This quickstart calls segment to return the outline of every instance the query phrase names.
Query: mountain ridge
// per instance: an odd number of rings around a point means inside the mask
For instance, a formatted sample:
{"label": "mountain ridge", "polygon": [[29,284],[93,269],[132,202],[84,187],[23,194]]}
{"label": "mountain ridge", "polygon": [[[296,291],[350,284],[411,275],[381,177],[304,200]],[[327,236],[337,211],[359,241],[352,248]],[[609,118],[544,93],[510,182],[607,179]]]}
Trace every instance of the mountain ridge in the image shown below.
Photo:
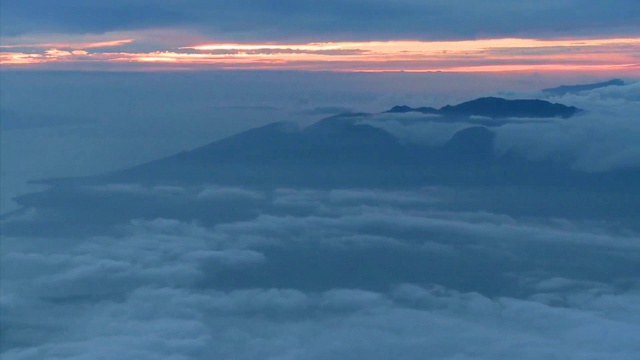
{"label": "mountain ridge", "polygon": [[455,105],[447,105],[438,109],[431,107],[426,107],[414,108],[404,105],[395,106],[383,113],[403,113],[416,112],[426,114],[440,115],[449,117],[454,116],[468,117],[473,116],[479,116],[488,117],[496,119],[507,118],[570,118],[582,110],[579,108],[537,99],[522,99],[510,100],[498,97],[482,97]]}
{"label": "mountain ridge", "polygon": [[612,86],[621,86],[626,85],[624,81],[620,79],[613,79],[604,82],[592,83],[588,84],[570,85],[564,85],[552,88],[543,89],[542,92],[549,94],[558,95],[564,95],[570,93],[578,93],[584,91],[592,90],[605,87]]}
{"label": "mountain ridge", "polygon": [[413,186],[456,184],[479,185],[518,185],[603,188],[618,186],[627,187],[637,179],[640,185],[640,169],[591,174],[572,169],[570,164],[550,160],[532,161],[510,151],[499,156],[494,150],[495,132],[484,126],[471,125],[457,132],[443,145],[437,146],[401,143],[396,137],[381,128],[363,123],[357,118],[344,118],[333,116],[304,128],[287,123],[274,123],[253,129],[186,151],[129,168],[95,176],[77,178],[45,179],[35,183],[57,186],[70,186],[114,183],[171,184],[198,184],[215,183],[220,184],[277,187],[298,186],[308,187]]}

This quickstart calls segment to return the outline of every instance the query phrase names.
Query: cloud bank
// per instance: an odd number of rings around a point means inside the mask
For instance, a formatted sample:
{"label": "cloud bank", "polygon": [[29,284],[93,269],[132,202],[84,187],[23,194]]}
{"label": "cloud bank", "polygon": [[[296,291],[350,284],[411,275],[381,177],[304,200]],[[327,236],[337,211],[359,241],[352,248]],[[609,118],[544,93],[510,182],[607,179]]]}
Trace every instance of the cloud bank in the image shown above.
{"label": "cloud bank", "polygon": [[[386,41],[335,41],[296,43],[253,42],[249,43],[201,41],[193,45],[186,38],[178,48],[158,44],[152,51],[135,49],[149,47],[151,41],[138,34],[127,34],[125,39],[95,38],[81,42],[63,41],[54,42],[29,36],[10,39],[0,53],[2,64],[12,69],[39,69],[113,71],[118,70],[164,70],[179,69],[202,70],[284,70],[362,72],[455,72],[592,71],[626,73],[638,73],[640,39],[632,37],[606,38],[574,38],[558,40],[526,38],[489,38],[469,40],[443,41],[392,40]],[[140,36],[142,41],[134,42]],[[156,40],[165,38],[159,35]]]}
{"label": "cloud bank", "polygon": [[[331,191],[280,189],[258,195],[254,190],[211,187],[208,192],[258,197],[268,209],[246,220],[205,224],[172,219],[134,220],[116,226],[116,233],[88,236],[66,238],[24,237],[9,228],[2,245],[2,347],[4,359],[171,358],[175,359],[220,358],[346,359],[399,357],[409,359],[433,358],[528,359],[555,356],[571,359],[608,358],[630,360],[639,349],[640,316],[637,268],[640,252],[638,232],[612,231],[595,222],[523,217],[479,211],[445,210],[456,202],[453,192],[440,187],[400,191],[337,189]],[[202,192],[195,189],[114,185],[92,191],[187,197],[194,203]],[[38,227],[37,216],[27,221]]]}
{"label": "cloud bank", "polygon": [[[382,114],[362,119],[363,123],[379,127],[389,132],[404,142],[439,146],[446,143],[457,131],[480,124],[487,126],[496,134],[494,147],[496,157],[502,156],[508,153],[514,153],[534,161],[549,160],[570,164],[574,169],[590,172],[601,172],[640,166],[640,145],[637,141],[640,137],[640,82],[632,82],[624,86],[615,86],[561,96],[549,97],[549,101],[575,106],[587,111],[571,118],[563,120],[517,119],[505,121],[479,118],[448,120],[432,115],[422,115],[417,113],[399,114]],[[511,98],[532,97],[541,97],[539,93],[508,94]]]}

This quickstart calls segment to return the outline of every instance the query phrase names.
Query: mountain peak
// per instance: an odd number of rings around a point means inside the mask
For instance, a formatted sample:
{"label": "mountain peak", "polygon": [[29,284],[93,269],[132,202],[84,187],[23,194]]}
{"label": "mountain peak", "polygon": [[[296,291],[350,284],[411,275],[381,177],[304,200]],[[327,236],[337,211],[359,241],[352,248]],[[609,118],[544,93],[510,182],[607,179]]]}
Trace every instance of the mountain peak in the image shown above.
{"label": "mountain peak", "polygon": [[438,109],[428,107],[414,108],[405,105],[399,106],[395,106],[385,113],[401,113],[416,112],[442,115],[445,116],[482,116],[494,118],[524,117],[533,118],[552,118],[556,117],[569,118],[579,111],[578,108],[536,99],[524,99],[512,100],[496,97],[483,97],[456,105],[448,105]]}
{"label": "mountain peak", "polygon": [[579,110],[572,106],[567,106],[542,100],[534,99],[526,99],[508,100],[503,98],[493,97],[483,97],[453,106],[446,106],[440,109],[440,112],[446,115],[483,116],[494,118],[502,118],[515,117],[522,118],[526,117],[535,118],[549,118],[558,117],[567,118],[572,116]]}
{"label": "mountain peak", "polygon": [[400,106],[395,106],[391,108],[391,109],[384,112],[385,113],[403,113],[416,112],[426,114],[438,114],[439,110],[435,108],[431,107],[423,107],[415,108],[405,105],[398,105]]}

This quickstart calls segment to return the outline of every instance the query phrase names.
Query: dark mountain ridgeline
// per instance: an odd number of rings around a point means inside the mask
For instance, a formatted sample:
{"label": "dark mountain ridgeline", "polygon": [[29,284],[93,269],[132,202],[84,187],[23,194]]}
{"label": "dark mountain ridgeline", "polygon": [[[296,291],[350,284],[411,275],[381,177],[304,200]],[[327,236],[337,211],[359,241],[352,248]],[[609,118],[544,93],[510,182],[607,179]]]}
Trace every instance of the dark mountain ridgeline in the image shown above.
{"label": "dark mountain ridgeline", "polygon": [[384,113],[404,113],[415,112],[419,113],[461,117],[480,116],[494,118],[568,118],[574,115],[580,111],[578,108],[550,102],[542,100],[510,100],[494,97],[485,97],[455,105],[448,105],[438,109],[428,107],[412,108],[406,105],[394,107]]}
{"label": "dark mountain ridgeline", "polygon": [[[43,180],[36,183],[51,185],[49,189],[15,198],[16,202],[24,208],[35,208],[54,225],[41,227],[38,231],[57,231],[63,236],[83,231],[82,226],[63,226],[70,217],[79,222],[113,224],[133,218],[196,218],[206,222],[248,219],[255,215],[256,205],[246,206],[242,203],[256,199],[185,202],[181,197],[144,195],[146,193],[101,191],[91,190],[109,184],[136,184],[147,190],[157,185],[173,185],[187,190],[210,185],[255,189],[267,193],[280,188],[326,189],[363,188],[388,189],[414,188],[436,185],[474,194],[473,189],[484,189],[479,194],[492,193],[495,198],[482,202],[483,208],[499,211],[505,206],[517,206],[523,214],[556,214],[561,217],[574,216],[602,217],[608,214],[619,220],[621,209],[625,209],[626,221],[635,222],[640,214],[640,167],[601,173],[586,173],[572,169],[570,164],[551,160],[531,161],[514,152],[497,155],[494,150],[495,133],[489,127],[472,125],[457,132],[443,146],[403,143],[383,129],[362,123],[362,116],[348,115],[327,118],[305,128],[289,123],[274,123],[247,131],[197,148],[130,168],[97,176]],[[10,230],[30,234],[34,229],[16,222]],[[473,199],[463,198],[458,204],[465,204]],[[269,207],[269,202],[262,201],[260,206]],[[559,204],[557,199],[570,202]],[[553,197],[545,200],[544,194]]]}
{"label": "dark mountain ridgeline", "polygon": [[426,114],[440,114],[439,110],[435,108],[431,107],[427,107],[413,108],[405,105],[401,105],[399,106],[395,106],[389,110],[385,111],[385,113],[403,113],[416,112]]}
{"label": "dark mountain ridgeline", "polygon": [[550,160],[532,161],[510,152],[498,157],[494,152],[494,132],[483,126],[471,126],[458,132],[442,146],[433,146],[402,143],[383,129],[360,123],[359,118],[337,116],[328,118],[302,129],[287,123],[274,123],[214,142],[195,149],[127,169],[93,177],[47,180],[39,183],[61,186],[116,183],[165,184],[189,185],[210,183],[239,186],[282,187],[293,186],[327,188],[340,187],[386,187],[435,185],[512,185],[602,188],[613,187],[624,189],[640,185],[640,169],[590,174],[571,169],[570,164]]}
{"label": "dark mountain ridgeline", "polygon": [[555,95],[564,95],[570,93],[578,93],[583,91],[587,91],[610,86],[621,86],[625,85],[625,81],[618,79],[613,79],[608,81],[596,83],[579,85],[565,85],[553,88],[549,88],[541,90],[545,93]]}
{"label": "dark mountain ridgeline", "polygon": [[440,112],[446,115],[477,116],[482,116],[494,118],[524,117],[531,118],[553,118],[555,117],[568,118],[579,112],[576,107],[553,103],[542,100],[509,100],[493,97],[484,97],[454,106],[446,106],[440,109]]}

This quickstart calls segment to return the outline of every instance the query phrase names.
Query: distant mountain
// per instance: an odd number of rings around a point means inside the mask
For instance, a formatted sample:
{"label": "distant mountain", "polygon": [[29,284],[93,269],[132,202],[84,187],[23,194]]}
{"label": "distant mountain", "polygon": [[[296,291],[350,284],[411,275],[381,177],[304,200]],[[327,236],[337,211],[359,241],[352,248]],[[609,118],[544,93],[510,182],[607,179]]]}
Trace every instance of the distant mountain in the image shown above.
{"label": "distant mountain", "polygon": [[453,106],[446,106],[440,109],[440,112],[446,115],[481,116],[496,118],[520,117],[537,118],[551,118],[556,117],[569,118],[579,111],[577,107],[563,105],[542,100],[510,100],[494,97],[484,97],[457,105]]}
{"label": "distant mountain", "polygon": [[[566,164],[549,161],[531,161],[511,153],[498,157],[494,153],[494,132],[483,126],[471,126],[458,132],[442,146],[401,143],[391,134],[380,128],[361,123],[361,118],[336,116],[322,120],[311,126],[301,129],[289,123],[275,123],[258,128],[178,154],[127,169],[93,177],[49,180],[40,183],[58,186],[92,185],[114,183],[165,184],[189,185],[214,183],[225,185],[240,185],[266,187],[281,187],[294,186],[327,188],[372,186],[389,187],[437,184],[558,186],[563,187],[627,187],[637,181],[640,185],[640,171],[635,170],[622,176],[616,173],[590,174],[573,170]],[[17,200],[26,205],[24,198]]]}
{"label": "distant mountain", "polygon": [[[524,209],[540,208],[549,211],[559,206],[557,202],[547,204],[544,198],[550,191],[582,200],[579,211],[596,215],[610,208],[628,208],[631,218],[640,211],[640,167],[601,173],[587,173],[572,169],[570,164],[551,160],[531,161],[511,151],[498,156],[494,150],[495,132],[484,126],[469,126],[457,132],[445,144],[438,146],[402,142],[383,129],[362,123],[364,117],[351,115],[326,118],[304,129],[289,123],[274,123],[247,131],[197,148],[133,167],[97,176],[43,180],[36,183],[49,185],[48,189],[19,197],[14,200],[25,209],[34,208],[52,224],[59,222],[59,227],[35,229],[16,223],[14,231],[69,231],[73,233],[84,229],[66,226],[70,216],[80,222],[114,224],[133,218],[201,218],[205,221],[234,221],[256,215],[242,207],[234,200],[215,200],[217,207],[206,201],[184,202],[171,196],[149,196],[125,192],[120,193],[96,191],[91,189],[109,188],[113,184],[132,184],[147,189],[161,187],[192,189],[209,185],[247,188],[268,192],[282,188],[327,189],[361,188],[392,189],[432,186],[466,189],[479,188],[508,194],[513,189],[525,194],[542,194],[522,203]],[[608,200],[612,191],[619,195],[615,203]]]}
{"label": "distant mountain", "polygon": [[621,86],[625,85],[624,81],[619,79],[613,79],[608,81],[596,83],[579,85],[565,85],[553,88],[542,89],[544,93],[556,95],[563,95],[569,93],[577,93],[582,91],[586,91],[610,86]]}
{"label": "distant mountain", "polygon": [[445,116],[460,116],[464,117],[475,116],[481,116],[493,118],[556,118],[554,117],[569,118],[581,110],[572,106],[567,106],[542,100],[511,100],[495,97],[484,97],[456,105],[448,105],[438,109],[428,107],[412,108],[408,106],[396,106],[385,113],[400,113],[417,112],[427,114],[435,114]]}
{"label": "distant mountain", "polygon": [[395,106],[389,110],[384,112],[387,113],[403,113],[416,112],[428,114],[439,114],[439,110],[435,108],[431,107],[426,107],[414,108],[404,105],[400,105],[402,106]]}

